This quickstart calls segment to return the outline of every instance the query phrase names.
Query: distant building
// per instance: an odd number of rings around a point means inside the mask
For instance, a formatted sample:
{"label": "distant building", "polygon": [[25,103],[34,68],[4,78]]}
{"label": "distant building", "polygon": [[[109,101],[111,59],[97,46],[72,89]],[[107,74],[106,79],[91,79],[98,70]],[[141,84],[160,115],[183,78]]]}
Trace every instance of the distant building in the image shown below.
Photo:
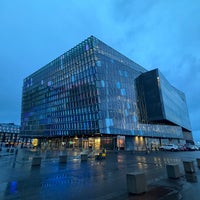
{"label": "distant building", "polygon": [[92,36],[87,39],[51,62],[31,75],[24,79],[23,88],[21,122],[21,132],[22,136],[30,138],[38,138],[42,141],[49,141],[53,144],[64,144],[75,147],[91,148],[126,149],[142,150],[149,146],[155,148],[164,143],[184,143],[193,141],[187,106],[184,94],[171,85],[160,72],[158,69],[148,71],[142,67],[96,38]]}
{"label": "distant building", "polygon": [[13,124],[15,123],[0,123],[0,143],[3,144],[3,143],[12,145],[19,142],[19,140],[20,126],[18,125]]}

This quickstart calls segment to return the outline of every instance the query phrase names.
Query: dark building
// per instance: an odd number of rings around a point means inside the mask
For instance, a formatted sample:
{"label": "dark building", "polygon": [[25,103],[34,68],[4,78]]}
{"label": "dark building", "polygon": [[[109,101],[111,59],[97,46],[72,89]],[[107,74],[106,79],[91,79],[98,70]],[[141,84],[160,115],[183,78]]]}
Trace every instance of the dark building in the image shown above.
{"label": "dark building", "polygon": [[96,38],[92,36],[87,39],[51,62],[31,75],[24,79],[23,88],[21,123],[21,132],[22,136],[32,138],[40,138],[40,141],[51,141],[51,145],[65,144],[71,146],[99,148],[106,147],[106,148],[145,149],[146,145],[152,144],[157,145],[170,142],[177,143],[183,143],[192,140],[189,118],[186,104],[184,94],[170,85],[164,77],[158,70],[148,71],[142,67],[113,49]]}
{"label": "dark building", "polygon": [[20,126],[18,125],[13,124],[15,123],[0,123],[0,143],[1,145],[6,144],[4,145],[9,146],[13,145],[18,144],[19,140]]}
{"label": "dark building", "polygon": [[187,135],[185,139],[192,142],[191,128],[189,116],[185,97],[184,93],[172,86],[166,79],[158,69],[155,69],[142,74],[136,79],[137,95],[138,111],[139,120],[141,123],[160,124],[166,124],[175,126],[177,125],[181,127],[183,132]]}

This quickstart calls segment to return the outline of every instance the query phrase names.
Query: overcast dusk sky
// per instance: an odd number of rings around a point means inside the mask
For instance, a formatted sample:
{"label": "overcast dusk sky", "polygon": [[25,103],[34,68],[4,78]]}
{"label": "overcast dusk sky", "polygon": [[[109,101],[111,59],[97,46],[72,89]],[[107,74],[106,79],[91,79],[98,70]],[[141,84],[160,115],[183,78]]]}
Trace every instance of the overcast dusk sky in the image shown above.
{"label": "overcast dusk sky", "polygon": [[200,30],[200,0],[194,0],[100,0],[38,0],[34,0],[30,1],[24,0],[0,0],[0,67],[1,71],[0,76],[0,123],[13,122],[20,125],[21,100],[23,79],[43,66],[79,43],[88,37],[93,35],[118,51],[128,57],[148,70],[159,68],[164,75],[171,84],[185,93],[194,137],[195,140],[200,140]]}

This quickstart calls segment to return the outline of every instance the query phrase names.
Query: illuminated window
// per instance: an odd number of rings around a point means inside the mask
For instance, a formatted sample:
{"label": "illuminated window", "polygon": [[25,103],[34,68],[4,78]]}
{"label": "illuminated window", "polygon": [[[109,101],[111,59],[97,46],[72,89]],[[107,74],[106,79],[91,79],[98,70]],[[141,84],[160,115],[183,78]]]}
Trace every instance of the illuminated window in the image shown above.
{"label": "illuminated window", "polygon": [[101,86],[104,87],[105,87],[105,81],[103,80],[101,80]]}
{"label": "illuminated window", "polygon": [[96,63],[98,67],[101,67],[101,61],[97,61]]}
{"label": "illuminated window", "polygon": [[126,95],[126,90],[125,89],[121,89],[121,95],[124,96]]}
{"label": "illuminated window", "polygon": [[120,82],[118,82],[117,81],[116,86],[119,90],[121,87],[121,86]]}

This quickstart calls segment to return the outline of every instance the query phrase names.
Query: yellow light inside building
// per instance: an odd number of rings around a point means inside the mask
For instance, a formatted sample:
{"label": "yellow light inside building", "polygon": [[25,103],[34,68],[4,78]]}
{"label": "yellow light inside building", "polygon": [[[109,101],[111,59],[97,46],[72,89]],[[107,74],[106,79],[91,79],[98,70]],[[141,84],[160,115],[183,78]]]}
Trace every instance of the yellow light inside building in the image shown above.
{"label": "yellow light inside building", "polygon": [[32,144],[35,148],[38,144],[38,139],[36,138],[35,137],[32,141]]}
{"label": "yellow light inside building", "polygon": [[139,142],[139,137],[137,136],[135,136],[135,143],[138,144]]}

